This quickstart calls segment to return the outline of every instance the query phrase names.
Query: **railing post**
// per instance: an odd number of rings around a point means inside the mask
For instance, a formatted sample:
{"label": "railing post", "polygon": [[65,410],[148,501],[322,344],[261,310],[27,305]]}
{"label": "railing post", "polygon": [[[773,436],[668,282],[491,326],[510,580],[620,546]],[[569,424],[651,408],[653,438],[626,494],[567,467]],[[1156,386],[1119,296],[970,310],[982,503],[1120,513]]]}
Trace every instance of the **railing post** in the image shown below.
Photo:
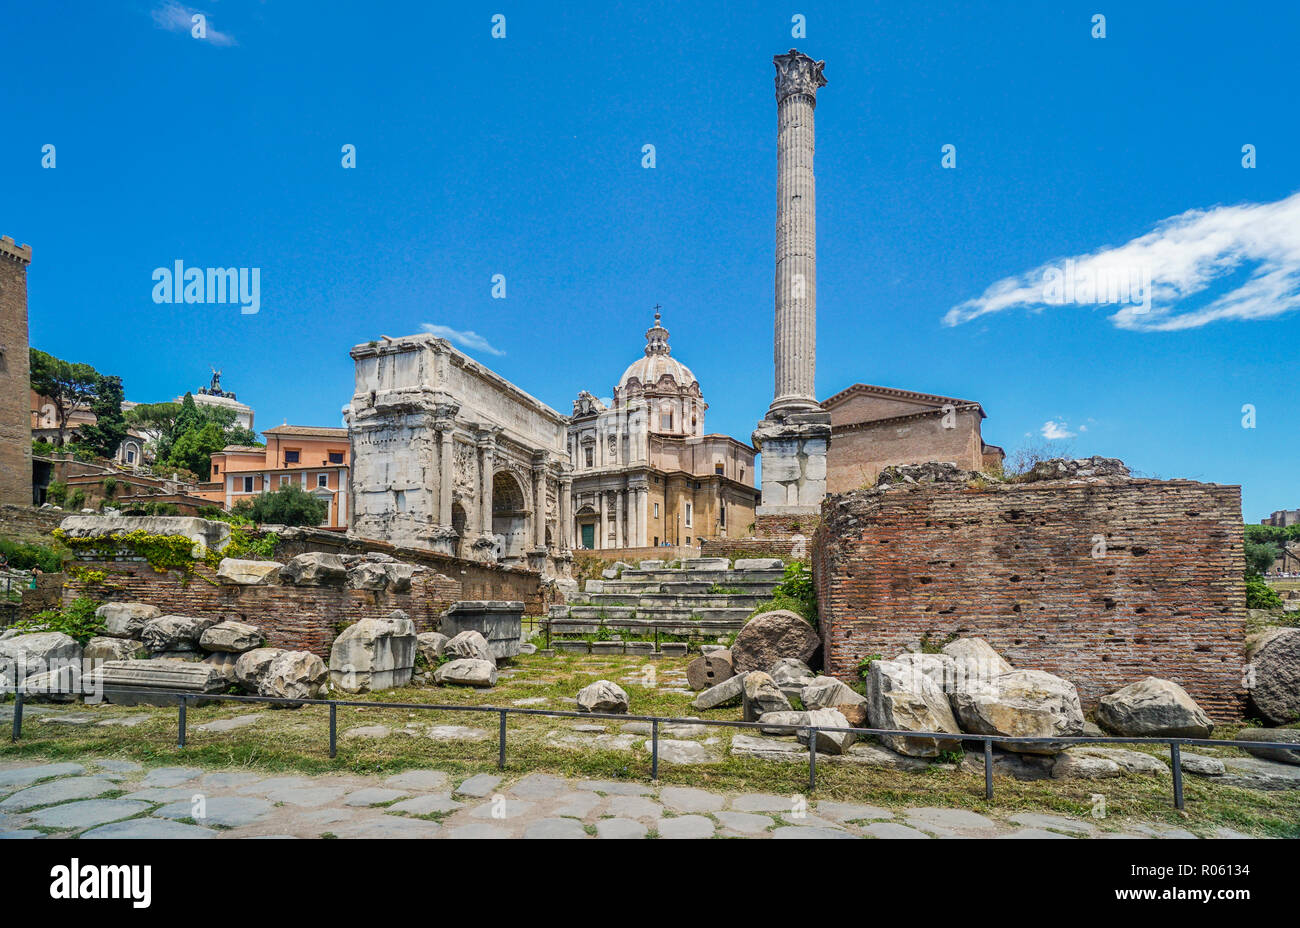
{"label": "railing post", "polygon": [[500,710],[499,734],[499,746],[498,769],[504,769],[506,761],[506,739],[507,717],[507,709]]}
{"label": "railing post", "polygon": [[992,743],[991,739],[985,739],[983,743],[984,749],[985,796],[986,800],[991,800],[993,797],[993,762]]}
{"label": "railing post", "polygon": [[658,781],[658,766],[659,724],[657,719],[652,720],[652,781]]}
{"label": "railing post", "polygon": [[1179,743],[1170,741],[1171,762],[1173,777],[1175,808],[1179,810],[1184,810],[1184,802],[1183,783],[1181,765],[1181,751]]}
{"label": "railing post", "polygon": [[809,727],[809,794],[811,795],[815,789],[816,785],[816,770],[817,748],[816,742],[817,730],[815,727]]}
{"label": "railing post", "polygon": [[178,738],[177,745],[178,749],[184,749],[186,742],[186,722],[187,700],[183,694],[179,700],[178,723]]}
{"label": "railing post", "polygon": [[332,760],[337,757],[337,704],[331,700],[329,707],[329,755]]}
{"label": "railing post", "polygon": [[15,742],[19,741],[21,737],[22,718],[24,695],[21,684],[15,687],[15,702],[12,729],[11,740]]}

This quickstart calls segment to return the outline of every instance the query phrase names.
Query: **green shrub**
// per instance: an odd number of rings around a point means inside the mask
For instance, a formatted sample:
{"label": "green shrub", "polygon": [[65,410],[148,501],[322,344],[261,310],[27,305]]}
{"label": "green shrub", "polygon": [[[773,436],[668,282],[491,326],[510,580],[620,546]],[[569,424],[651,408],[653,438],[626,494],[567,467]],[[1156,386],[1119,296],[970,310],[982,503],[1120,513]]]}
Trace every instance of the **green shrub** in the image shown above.
{"label": "green shrub", "polygon": [[29,570],[36,568],[48,573],[61,571],[62,559],[60,553],[52,548],[36,544],[27,544],[0,537],[0,554],[11,568]]}
{"label": "green shrub", "polygon": [[811,572],[803,562],[795,561],[786,565],[782,581],[775,588],[771,598],[762,602],[751,612],[750,617],[767,612],[782,610],[794,611],[816,628],[818,621],[818,615],[816,595]]}
{"label": "green shrub", "polygon": [[55,481],[49,484],[46,489],[46,500],[54,505],[62,506],[67,498],[68,489],[67,484]]}
{"label": "green shrub", "polygon": [[1256,609],[1277,610],[1282,608],[1282,601],[1278,593],[1261,578],[1257,576],[1248,576],[1245,581],[1246,591],[1246,602],[1247,608]]}
{"label": "green shrub", "polygon": [[282,524],[289,526],[317,526],[324,522],[329,512],[328,503],[317,498],[297,484],[286,484],[273,491],[263,493],[251,501],[242,502],[235,507],[234,513],[258,523]]}
{"label": "green shrub", "polygon": [[25,631],[48,631],[61,632],[70,636],[84,646],[90,639],[103,631],[105,622],[94,614],[100,603],[85,597],[79,597],[65,607],[36,613],[31,620],[13,624],[13,628]]}
{"label": "green shrub", "polygon": [[859,676],[864,679],[868,676],[871,663],[882,659],[882,654],[871,654],[862,659],[857,666]]}

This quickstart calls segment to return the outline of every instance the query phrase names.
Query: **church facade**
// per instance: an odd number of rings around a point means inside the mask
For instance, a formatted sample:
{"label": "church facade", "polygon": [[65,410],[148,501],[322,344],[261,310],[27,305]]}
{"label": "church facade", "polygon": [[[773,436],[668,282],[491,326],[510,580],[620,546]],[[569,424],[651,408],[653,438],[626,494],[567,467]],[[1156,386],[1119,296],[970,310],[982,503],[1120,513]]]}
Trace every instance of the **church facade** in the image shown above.
{"label": "church facade", "polygon": [[578,550],[657,547],[663,545],[697,546],[707,539],[743,536],[751,531],[759,493],[753,484],[756,449],[727,435],[705,433],[705,415],[708,407],[695,374],[671,354],[669,335],[657,311],[642,355],[626,369],[615,388],[611,407],[584,390],[575,401],[566,437],[573,475],[574,540]]}

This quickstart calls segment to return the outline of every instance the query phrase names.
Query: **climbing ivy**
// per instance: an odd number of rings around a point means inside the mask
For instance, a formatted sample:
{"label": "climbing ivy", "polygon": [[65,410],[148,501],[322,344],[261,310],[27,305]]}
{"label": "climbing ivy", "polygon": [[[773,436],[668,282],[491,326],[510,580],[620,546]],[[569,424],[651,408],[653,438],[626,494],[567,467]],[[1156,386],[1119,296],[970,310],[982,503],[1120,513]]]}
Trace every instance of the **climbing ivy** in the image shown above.
{"label": "climbing ivy", "polygon": [[95,557],[99,559],[112,559],[125,553],[144,558],[156,572],[175,570],[188,573],[192,570],[194,542],[184,536],[151,534],[142,530],[112,533],[90,537],[70,537],[61,529],[55,529],[53,535],[77,555]]}

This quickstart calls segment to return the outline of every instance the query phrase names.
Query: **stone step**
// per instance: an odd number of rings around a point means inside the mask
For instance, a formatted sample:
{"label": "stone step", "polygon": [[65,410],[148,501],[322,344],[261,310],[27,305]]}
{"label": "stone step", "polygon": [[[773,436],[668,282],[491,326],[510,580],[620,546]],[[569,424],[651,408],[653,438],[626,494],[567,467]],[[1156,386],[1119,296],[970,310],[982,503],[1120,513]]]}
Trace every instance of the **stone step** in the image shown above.
{"label": "stone step", "polygon": [[696,609],[662,606],[640,607],[626,607],[583,605],[570,605],[568,615],[572,619],[604,620],[623,622],[631,619],[653,621],[691,622],[696,618],[706,620],[719,620],[743,622],[752,611],[752,607],[705,607]]}
{"label": "stone step", "polygon": [[642,580],[650,582],[721,582],[740,581],[763,582],[780,582],[784,575],[784,570],[700,570],[688,571],[663,569],[645,571],[633,569],[623,570],[619,579],[628,580]]}
{"label": "stone step", "polygon": [[[730,590],[737,590],[743,595],[761,595],[765,597],[770,595],[776,584],[769,581],[737,581],[730,583],[689,582],[681,581],[651,582],[616,580],[602,581],[598,590],[590,591],[591,595],[598,593],[610,594],[639,595],[647,595],[659,593],[680,595],[707,594],[716,586]],[[734,595],[715,593],[711,595]]]}
{"label": "stone step", "polygon": [[675,606],[684,609],[730,607],[744,607],[751,611],[760,602],[770,597],[766,594],[707,594],[680,595],[669,593],[651,593],[636,595],[625,593],[593,593],[584,595],[570,605],[633,606],[638,608],[659,606],[668,607]]}
{"label": "stone step", "polygon": [[[660,624],[658,631],[662,635],[697,635],[709,638],[724,636],[735,630],[732,624],[716,619],[696,621],[667,622],[662,619],[639,619],[620,620],[618,627],[607,629],[614,634],[623,637],[646,636],[653,637],[655,630],[653,625]],[[552,635],[556,638],[565,635],[582,635],[595,633],[601,626],[599,622],[567,619],[552,619]]]}

